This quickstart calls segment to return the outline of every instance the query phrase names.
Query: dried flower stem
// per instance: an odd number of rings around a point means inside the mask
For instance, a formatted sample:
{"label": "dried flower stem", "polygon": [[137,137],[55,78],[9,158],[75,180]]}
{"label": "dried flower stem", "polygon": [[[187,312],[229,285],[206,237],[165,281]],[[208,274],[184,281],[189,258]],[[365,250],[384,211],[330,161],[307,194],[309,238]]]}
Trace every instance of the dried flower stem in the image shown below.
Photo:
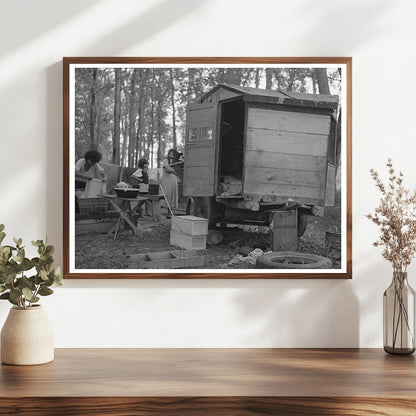
{"label": "dried flower stem", "polygon": [[405,272],[408,266],[411,262],[416,252],[416,192],[409,190],[403,186],[403,172],[397,174],[393,167],[391,159],[389,157],[387,164],[389,175],[388,183],[384,184],[375,170],[371,169],[371,175],[382,195],[380,202],[373,214],[366,215],[370,220],[380,227],[380,235],[378,240],[372,244],[375,246],[385,246],[382,254],[385,259],[392,263],[394,271],[398,271]]}

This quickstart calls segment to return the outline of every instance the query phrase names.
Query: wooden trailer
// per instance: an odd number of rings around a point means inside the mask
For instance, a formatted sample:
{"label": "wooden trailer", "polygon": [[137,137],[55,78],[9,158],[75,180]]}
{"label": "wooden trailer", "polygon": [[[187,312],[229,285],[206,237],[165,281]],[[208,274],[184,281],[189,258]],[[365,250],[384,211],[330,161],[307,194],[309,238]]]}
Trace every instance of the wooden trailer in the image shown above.
{"label": "wooden trailer", "polygon": [[304,230],[305,215],[322,215],[324,206],[333,206],[335,195],[336,157],[337,152],[336,131],[338,96],[319,95],[258,89],[222,84],[218,84],[195,103],[188,105],[185,151],[184,195],[188,197],[188,214],[202,215],[209,219],[211,225],[215,223],[267,223],[271,211],[293,207],[299,211],[298,226]]}

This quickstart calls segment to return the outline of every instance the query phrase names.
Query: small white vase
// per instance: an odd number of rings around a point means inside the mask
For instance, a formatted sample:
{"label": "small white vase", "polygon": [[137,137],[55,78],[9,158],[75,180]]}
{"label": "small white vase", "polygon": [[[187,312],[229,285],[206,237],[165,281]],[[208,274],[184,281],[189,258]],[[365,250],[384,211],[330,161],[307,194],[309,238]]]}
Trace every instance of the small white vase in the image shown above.
{"label": "small white vase", "polygon": [[5,364],[16,365],[34,365],[47,363],[54,360],[54,342],[53,329],[42,306],[37,305],[26,309],[11,308],[8,315],[1,332],[1,362]]}

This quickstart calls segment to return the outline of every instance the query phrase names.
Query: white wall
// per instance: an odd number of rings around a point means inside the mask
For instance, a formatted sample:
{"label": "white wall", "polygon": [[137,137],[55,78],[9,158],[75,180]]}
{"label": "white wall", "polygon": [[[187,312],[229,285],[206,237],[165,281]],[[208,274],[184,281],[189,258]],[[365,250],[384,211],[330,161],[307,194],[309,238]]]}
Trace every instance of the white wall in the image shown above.
{"label": "white wall", "polygon": [[[363,216],[374,208],[378,196],[368,174],[370,166],[382,171],[388,155],[404,171],[408,186],[416,187],[414,155],[416,151],[414,124],[416,81],[416,3],[402,0],[162,0],[156,1],[116,0],[34,0],[28,1],[0,0],[0,223],[5,223],[9,236],[21,236],[26,242],[48,235],[49,241],[56,244],[58,263],[62,257],[62,56],[353,56],[353,277],[352,281],[298,280],[255,281],[231,280],[180,280],[69,281],[52,296],[42,301],[56,330],[56,347],[382,347],[382,294],[392,277],[390,267],[372,245],[378,230]],[[0,306],[0,326],[6,317],[10,305],[4,301]],[[416,287],[414,266],[409,280]]]}

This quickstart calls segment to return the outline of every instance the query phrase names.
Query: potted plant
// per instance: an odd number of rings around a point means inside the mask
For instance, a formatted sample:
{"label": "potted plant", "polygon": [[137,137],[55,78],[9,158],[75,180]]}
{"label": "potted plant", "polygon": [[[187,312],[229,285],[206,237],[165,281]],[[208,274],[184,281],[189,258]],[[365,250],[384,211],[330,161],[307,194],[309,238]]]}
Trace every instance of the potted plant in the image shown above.
{"label": "potted plant", "polygon": [[48,244],[42,240],[32,241],[33,246],[37,247],[38,256],[28,259],[26,255],[25,248],[21,239],[14,238],[14,245],[2,245],[6,235],[4,231],[4,225],[0,223],[0,299],[8,300],[13,306],[10,311],[1,332],[1,361],[6,364],[23,365],[41,364],[52,361],[54,357],[53,331],[42,306],[37,304],[41,296],[47,296],[53,293],[51,286],[63,284],[59,266],[54,268],[54,246]]}
{"label": "potted plant", "polygon": [[411,191],[403,186],[403,176],[402,172],[397,173],[393,167],[392,160],[388,159],[387,165],[389,176],[387,184],[383,183],[377,172],[371,169],[371,175],[381,194],[380,202],[374,213],[366,216],[373,222],[380,227],[379,239],[372,244],[384,247],[382,254],[385,259],[391,263],[393,270],[393,276],[391,284],[383,294],[383,331],[384,351],[393,354],[412,354],[415,350],[415,293],[407,281],[407,268],[410,264],[416,252],[416,191]]}

